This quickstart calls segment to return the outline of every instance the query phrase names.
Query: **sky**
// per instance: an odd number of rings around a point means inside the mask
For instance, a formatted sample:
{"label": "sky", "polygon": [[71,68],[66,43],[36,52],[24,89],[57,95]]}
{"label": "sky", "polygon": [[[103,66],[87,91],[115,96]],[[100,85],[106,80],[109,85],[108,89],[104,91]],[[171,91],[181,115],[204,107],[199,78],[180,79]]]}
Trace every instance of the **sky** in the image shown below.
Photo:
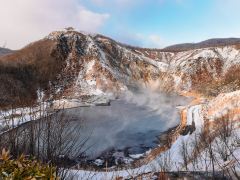
{"label": "sky", "polygon": [[66,27],[73,27],[80,31],[84,31],[94,33],[99,33],[110,37],[120,42],[136,46],[154,48],[162,48],[173,44],[191,42],[197,42],[212,38],[240,37],[240,25],[239,21],[240,17],[240,0],[0,0],[0,15],[1,19],[0,32],[0,47],[6,47],[12,49],[19,49],[32,42],[47,36],[51,31],[60,30]]}

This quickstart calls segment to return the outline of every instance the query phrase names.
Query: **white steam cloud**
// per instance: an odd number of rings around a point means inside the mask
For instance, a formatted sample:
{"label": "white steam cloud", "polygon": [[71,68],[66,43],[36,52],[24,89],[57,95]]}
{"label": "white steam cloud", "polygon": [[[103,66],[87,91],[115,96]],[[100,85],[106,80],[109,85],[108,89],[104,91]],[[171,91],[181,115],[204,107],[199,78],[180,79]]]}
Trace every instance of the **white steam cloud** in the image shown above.
{"label": "white steam cloud", "polygon": [[[111,106],[82,107],[75,109],[67,110],[67,115],[72,116],[77,119],[83,119],[85,128],[81,129],[83,133],[89,135],[89,132],[93,132],[87,144],[90,145],[94,144],[94,147],[87,153],[89,153],[96,157],[103,152],[112,148],[120,149],[122,150],[127,147],[133,148],[130,153],[142,153],[141,144],[144,146],[149,147],[153,146],[153,141],[163,132],[178,125],[180,121],[179,111],[175,107],[186,103],[186,98],[175,95],[169,95],[162,93],[156,92],[146,89],[140,89],[133,92],[129,91],[121,96],[119,100],[111,102]],[[80,123],[77,120],[76,123]]]}
{"label": "white steam cloud", "polygon": [[134,92],[130,91],[126,92],[122,98],[123,99],[128,103],[132,103],[139,107],[147,107],[149,110],[149,117],[153,114],[157,114],[160,118],[168,120],[166,121],[168,122],[164,124],[168,127],[174,127],[177,123],[179,119],[179,111],[175,109],[177,106],[181,106],[185,104],[186,104],[187,100],[186,98],[175,94],[168,94],[150,89],[148,88],[141,88],[136,92]]}

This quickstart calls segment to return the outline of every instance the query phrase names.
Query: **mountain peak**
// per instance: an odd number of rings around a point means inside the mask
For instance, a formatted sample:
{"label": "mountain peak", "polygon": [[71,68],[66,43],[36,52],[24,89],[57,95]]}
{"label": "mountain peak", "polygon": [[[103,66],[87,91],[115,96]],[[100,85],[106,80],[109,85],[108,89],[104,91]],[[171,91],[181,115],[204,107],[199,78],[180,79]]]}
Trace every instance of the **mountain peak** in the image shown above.
{"label": "mountain peak", "polygon": [[[0,75],[5,83],[2,83],[0,87],[0,93],[5,94],[1,97],[7,96],[9,82],[18,82],[12,84],[18,94],[8,94],[8,100],[18,96],[24,97],[29,94],[33,95],[28,99],[36,98],[36,92],[40,89],[44,89],[46,98],[59,99],[65,97],[82,100],[87,97],[95,97],[99,95],[103,96],[109,93],[116,94],[132,86],[146,86],[168,91],[178,92],[182,91],[197,90],[210,82],[219,82],[219,79],[224,81],[231,72],[239,72],[238,67],[234,65],[240,63],[240,50],[234,46],[229,46],[194,49],[197,46],[191,46],[191,48],[184,52],[180,51],[168,50],[139,48],[122,44],[112,39],[99,34],[93,35],[77,31],[71,27],[66,29],[55,31],[51,33],[43,39],[34,43],[30,44],[21,50],[15,52],[10,55],[0,57],[0,67],[2,67]],[[24,76],[19,77],[18,72],[23,69]],[[219,40],[210,40],[210,44],[213,42],[219,42]],[[201,44],[209,44],[209,41],[206,42]],[[24,85],[28,81],[29,86]],[[22,89],[21,92],[16,90]]]}
{"label": "mountain peak", "polygon": [[59,38],[64,36],[65,37],[87,36],[94,37],[98,35],[98,34],[93,33],[84,31],[80,31],[72,27],[68,27],[63,29],[62,29],[51,32],[50,34],[45,37],[45,38],[54,40],[59,39]]}

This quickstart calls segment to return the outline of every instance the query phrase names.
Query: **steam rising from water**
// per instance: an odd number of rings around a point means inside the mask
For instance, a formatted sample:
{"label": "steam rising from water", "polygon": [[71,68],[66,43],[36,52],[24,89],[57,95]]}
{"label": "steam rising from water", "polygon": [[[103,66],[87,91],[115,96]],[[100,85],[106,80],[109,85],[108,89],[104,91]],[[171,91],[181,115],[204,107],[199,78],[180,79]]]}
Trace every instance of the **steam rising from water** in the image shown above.
{"label": "steam rising from water", "polygon": [[159,115],[162,117],[166,116],[167,117],[171,116],[173,121],[176,117],[178,115],[177,111],[172,110],[176,108],[176,106],[182,105],[186,103],[186,98],[175,94],[168,94],[161,92],[157,91],[153,91],[149,89],[143,88],[142,88],[135,91],[128,91],[120,98],[122,99],[129,103],[132,103],[140,107],[145,107],[149,109],[149,111]]}
{"label": "steam rising from water", "polygon": [[157,138],[162,132],[179,124],[179,116],[178,111],[175,107],[185,102],[185,99],[176,95],[169,95],[162,93],[148,91],[150,90],[142,89],[135,92],[129,91],[122,95],[119,100],[113,101],[110,106],[81,107],[76,109],[67,110],[66,116],[72,116],[76,121],[74,122],[78,123],[78,120],[84,120],[84,128],[80,130],[86,135],[92,134],[87,145],[95,145],[86,153],[95,158],[103,152],[112,148],[118,150],[122,150],[128,147],[130,148],[130,153],[142,153],[150,148],[155,147]]}

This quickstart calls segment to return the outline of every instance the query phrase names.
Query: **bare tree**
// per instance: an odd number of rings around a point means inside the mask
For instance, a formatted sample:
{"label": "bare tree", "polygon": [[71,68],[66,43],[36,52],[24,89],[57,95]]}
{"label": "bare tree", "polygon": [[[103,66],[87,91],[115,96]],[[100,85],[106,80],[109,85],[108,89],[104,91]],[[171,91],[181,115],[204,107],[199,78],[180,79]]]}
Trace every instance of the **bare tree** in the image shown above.
{"label": "bare tree", "polygon": [[182,158],[183,162],[183,166],[187,172],[188,170],[189,157],[188,146],[188,142],[183,140],[182,139],[180,150],[180,154]]}
{"label": "bare tree", "polygon": [[[49,163],[52,165],[57,166],[57,173],[63,177],[67,175],[67,169],[71,167],[76,163],[75,159],[80,159],[84,157],[85,152],[88,148],[86,145],[88,140],[91,136],[82,136],[82,131],[81,131],[83,127],[82,123],[78,123],[74,122],[72,118],[66,117],[63,109],[58,112],[52,113],[45,112],[44,108],[40,109],[41,112],[38,111],[38,117],[34,111],[34,107],[30,107],[29,110],[30,121],[17,127],[13,124],[9,126],[7,131],[1,135],[0,148],[6,148],[10,150],[12,155],[17,157],[21,154],[32,156],[43,162]],[[23,112],[19,120],[25,118]],[[10,120],[6,118],[6,122]],[[13,121],[17,120],[12,118]]]}

